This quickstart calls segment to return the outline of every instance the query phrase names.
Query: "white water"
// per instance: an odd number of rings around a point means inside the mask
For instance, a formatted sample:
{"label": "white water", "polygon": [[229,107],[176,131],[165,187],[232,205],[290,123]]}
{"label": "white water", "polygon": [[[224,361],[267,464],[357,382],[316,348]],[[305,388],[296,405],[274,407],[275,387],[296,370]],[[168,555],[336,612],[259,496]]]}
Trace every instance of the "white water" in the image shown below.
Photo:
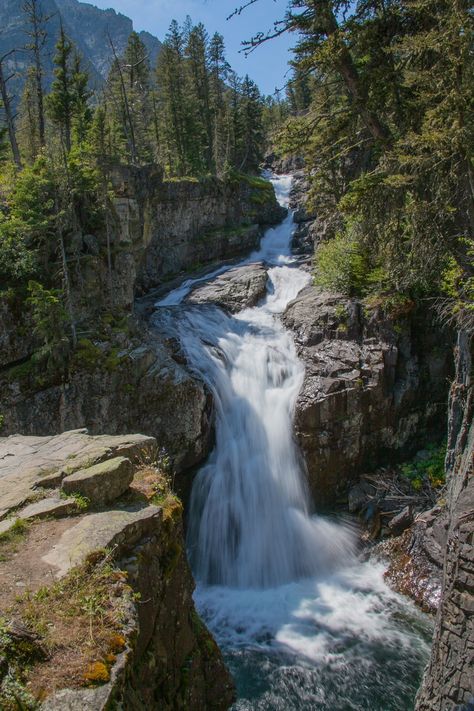
{"label": "white water", "polygon": [[[190,509],[188,539],[191,564],[199,585],[195,596],[199,610],[225,650],[244,695],[251,699],[249,706],[240,700],[238,708],[293,709],[402,709],[410,706],[376,706],[377,692],[370,691],[381,650],[400,650],[400,662],[419,668],[428,650],[420,635],[400,624],[400,616],[407,615],[421,624],[417,613],[384,585],[382,567],[356,561],[354,534],[347,526],[311,514],[300,457],[292,437],[292,420],[295,403],[305,372],[297,356],[291,336],[282,326],[278,316],[309,281],[309,275],[296,267],[290,251],[293,222],[291,213],[280,226],[267,231],[258,250],[241,263],[264,261],[269,264],[267,297],[261,304],[231,317],[215,306],[178,306],[196,283],[210,279],[231,267],[221,268],[201,279],[189,280],[157,304],[156,324],[177,336],[193,369],[207,382],[213,393],[216,411],[216,445],[206,465],[199,472],[194,483]],[[357,659],[367,671],[369,704],[353,705],[350,694],[341,702],[329,697],[328,687],[340,673],[345,678],[354,665],[360,675]],[[286,177],[273,180],[280,203],[287,205],[291,179]],[[330,665],[332,682],[307,676]],[[276,697],[259,688],[262,679],[281,689]],[[288,669],[301,679],[289,693]],[[322,686],[308,695],[308,683]],[[255,668],[259,669],[259,679],[250,682]],[[361,693],[355,680],[352,695]],[[275,666],[274,654],[284,656]],[[402,698],[409,698],[410,688]]]}

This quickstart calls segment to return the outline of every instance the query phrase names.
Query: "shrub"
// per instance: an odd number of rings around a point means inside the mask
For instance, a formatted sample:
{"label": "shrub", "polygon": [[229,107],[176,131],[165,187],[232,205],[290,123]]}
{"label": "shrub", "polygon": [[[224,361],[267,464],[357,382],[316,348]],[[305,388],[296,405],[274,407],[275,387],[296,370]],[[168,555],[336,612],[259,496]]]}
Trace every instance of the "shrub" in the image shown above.
{"label": "shrub", "polygon": [[346,233],[339,232],[334,238],[320,245],[316,253],[316,268],[315,283],[323,288],[352,296],[361,294],[367,289],[369,268],[367,260],[360,245],[355,238]]}

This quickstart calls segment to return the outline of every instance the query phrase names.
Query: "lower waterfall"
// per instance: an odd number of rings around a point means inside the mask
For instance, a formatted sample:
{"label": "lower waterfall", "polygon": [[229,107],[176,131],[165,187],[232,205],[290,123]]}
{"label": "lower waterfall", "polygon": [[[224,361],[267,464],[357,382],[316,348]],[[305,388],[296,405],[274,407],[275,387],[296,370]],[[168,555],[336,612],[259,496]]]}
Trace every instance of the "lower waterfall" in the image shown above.
{"label": "lower waterfall", "polygon": [[[301,458],[291,432],[295,402],[304,378],[304,367],[298,358],[291,334],[284,329],[278,317],[311,279],[291,255],[291,238],[294,227],[291,212],[280,226],[267,230],[259,249],[241,263],[264,261],[269,267],[266,299],[232,317],[216,306],[181,304],[194,285],[217,276],[230,267],[221,267],[205,277],[186,281],[157,304],[156,325],[178,338],[191,368],[207,383],[213,394],[216,414],[216,442],[212,454],[196,476],[191,497],[188,532],[189,559],[197,582],[196,605],[222,648],[240,693],[235,709],[358,711],[409,711],[429,649],[430,625],[423,615],[384,584],[382,564],[358,560],[355,531],[347,524],[312,514]],[[287,206],[292,178],[283,175],[272,179],[280,203]]]}

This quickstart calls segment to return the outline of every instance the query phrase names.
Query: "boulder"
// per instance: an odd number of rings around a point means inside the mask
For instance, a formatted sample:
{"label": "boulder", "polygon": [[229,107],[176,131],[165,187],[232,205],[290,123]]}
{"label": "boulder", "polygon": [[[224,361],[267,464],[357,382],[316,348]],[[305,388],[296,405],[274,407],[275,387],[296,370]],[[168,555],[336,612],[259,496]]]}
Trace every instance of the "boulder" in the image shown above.
{"label": "boulder", "polygon": [[0,439],[0,519],[11,509],[18,508],[34,495],[37,487],[55,488],[60,485],[63,478],[82,468],[119,456],[127,457],[133,461],[144,459],[156,450],[156,440],[152,437],[141,435],[108,435],[90,436],[85,428],[63,432],[59,435],[41,437],[37,436],[14,435]]}
{"label": "boulder", "polygon": [[159,527],[162,519],[162,509],[153,505],[146,506],[142,505],[125,509],[113,509],[97,513],[92,513],[83,518],[65,531],[56,545],[43,557],[43,561],[56,570],[56,577],[62,577],[73,567],[83,562],[89,554],[99,550],[115,548],[115,557],[125,554],[126,550],[133,547],[141,538]]}
{"label": "boulder", "polygon": [[242,309],[256,305],[266,294],[267,273],[263,264],[257,263],[231,269],[210,282],[195,288],[188,297],[187,301],[194,304],[213,303],[223,307],[232,313],[236,313]]}
{"label": "boulder", "polygon": [[133,479],[133,468],[130,459],[123,457],[117,457],[76,472],[64,478],[61,485],[64,492],[69,494],[76,493],[87,498],[93,506],[99,506],[113,501],[126,492]]}

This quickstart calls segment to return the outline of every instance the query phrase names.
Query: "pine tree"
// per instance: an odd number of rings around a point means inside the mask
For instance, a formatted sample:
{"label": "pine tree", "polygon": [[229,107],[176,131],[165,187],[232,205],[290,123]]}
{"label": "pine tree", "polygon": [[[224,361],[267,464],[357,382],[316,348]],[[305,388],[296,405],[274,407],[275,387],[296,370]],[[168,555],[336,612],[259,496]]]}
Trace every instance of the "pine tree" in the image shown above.
{"label": "pine tree", "polygon": [[40,144],[41,148],[45,146],[45,125],[44,98],[43,77],[44,73],[42,53],[47,37],[46,27],[50,16],[45,15],[41,9],[40,0],[25,0],[22,8],[27,20],[28,28],[26,31],[29,41],[24,48],[30,53],[32,58],[33,73],[35,88],[35,101],[36,103],[35,112],[38,118],[38,129]]}
{"label": "pine tree", "polygon": [[123,71],[130,109],[130,113],[133,124],[133,131],[136,143],[138,156],[141,162],[149,162],[152,157],[151,133],[150,128],[152,117],[152,108],[150,92],[150,67],[146,47],[136,32],[131,32],[124,55]]}
{"label": "pine tree", "polygon": [[263,139],[262,110],[262,104],[260,94],[257,85],[246,75],[242,83],[242,94],[240,110],[241,120],[241,127],[242,159],[238,169],[248,172],[253,173],[257,173],[262,159]]}
{"label": "pine tree", "polygon": [[70,41],[65,34],[63,27],[61,23],[59,36],[56,46],[56,54],[54,58],[54,63],[55,67],[54,71],[55,79],[52,85],[51,92],[47,98],[47,106],[49,115],[52,121],[60,130],[66,153],[70,153],[71,147],[72,125],[75,101],[71,63],[72,45]]}
{"label": "pine tree", "polygon": [[82,145],[86,139],[87,133],[91,123],[92,117],[92,111],[89,103],[93,94],[89,87],[89,73],[83,69],[81,56],[76,50],[72,56],[71,75],[72,111],[71,123],[73,134],[75,141],[78,145]]}
{"label": "pine tree", "polygon": [[35,71],[33,67],[29,67],[24,85],[19,107],[18,130],[18,135],[21,152],[25,159],[29,163],[33,163],[41,150],[40,125],[38,110],[38,105],[36,99],[36,86]]}
{"label": "pine tree", "polygon": [[5,76],[4,67],[4,60],[13,52],[8,52],[7,54],[0,58],[0,99],[5,117],[6,127],[6,131],[8,135],[13,158],[17,168],[21,168],[22,165],[17,140],[15,122],[12,107],[12,101],[7,88],[8,77]]}
{"label": "pine tree", "polygon": [[208,50],[210,74],[210,106],[213,129],[213,163],[217,174],[220,175],[225,171],[227,157],[226,124],[226,108],[224,98],[225,84],[230,68],[225,58],[225,50],[224,41],[222,35],[215,33],[210,41]]}
{"label": "pine tree", "polygon": [[187,73],[187,82],[186,95],[188,110],[186,114],[186,133],[193,136],[193,140],[186,142],[191,150],[188,156],[188,160],[192,171],[197,173],[213,170],[213,157],[212,152],[213,136],[210,103],[209,78],[207,59],[207,51],[208,37],[204,25],[200,23],[191,29],[185,49],[185,53]]}
{"label": "pine tree", "polygon": [[189,151],[188,123],[186,117],[186,113],[188,106],[185,100],[185,73],[183,36],[176,21],[173,21],[166,37],[159,55],[156,74],[159,97],[160,110],[166,157],[166,170],[172,174],[186,175],[189,165],[188,159]]}

